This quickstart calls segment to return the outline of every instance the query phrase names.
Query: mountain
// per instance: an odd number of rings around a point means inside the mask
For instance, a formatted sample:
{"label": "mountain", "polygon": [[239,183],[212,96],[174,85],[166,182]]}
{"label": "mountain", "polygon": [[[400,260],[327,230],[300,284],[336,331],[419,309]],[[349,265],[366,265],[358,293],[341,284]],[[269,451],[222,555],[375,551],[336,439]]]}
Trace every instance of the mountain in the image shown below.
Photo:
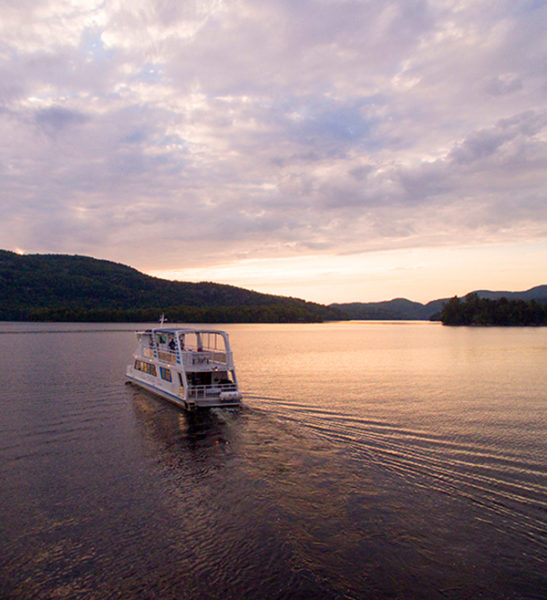
{"label": "mountain", "polygon": [[402,298],[398,298],[388,301],[361,303],[357,302],[341,304],[331,304],[330,306],[340,311],[348,318],[352,320],[408,320],[421,319],[421,314],[425,305]]}
{"label": "mountain", "polygon": [[[451,298],[433,300],[425,304],[410,301],[402,297],[388,301],[364,303],[336,303],[329,306],[341,312],[346,318],[356,320],[426,320],[437,319],[443,307]],[[478,298],[485,298],[495,300],[505,297],[509,300],[522,300],[526,301],[535,300],[540,303],[547,303],[547,285],[540,285],[525,291],[519,292],[496,291],[480,290],[471,293],[477,294]]]}
{"label": "mountain", "polygon": [[508,300],[522,300],[526,301],[535,300],[543,303],[547,303],[547,285],[540,285],[523,292],[497,291],[479,290],[475,292],[479,297],[493,300],[497,300],[504,297]]}
{"label": "mountain", "polygon": [[304,322],[341,319],[341,314],[332,308],[298,299],[259,293],[232,286],[207,282],[195,283],[170,281],[148,276],[130,267],[109,261],[75,255],[38,254],[22,255],[0,249],[0,320],[97,321],[155,321],[163,311],[171,321],[202,322]]}
{"label": "mountain", "polygon": [[[308,322],[330,320],[425,320],[437,318],[449,298],[439,299],[423,304],[400,298],[382,302],[333,304],[327,306],[298,299],[260,293],[233,286],[208,282],[195,283],[170,281],[148,276],[130,267],[110,261],[75,255],[39,254],[21,255],[0,249],[0,320],[87,321],[156,321],[162,312],[173,322]],[[482,290],[474,292],[481,298],[536,301],[547,304],[547,285],[541,285],[523,292],[501,292]]]}

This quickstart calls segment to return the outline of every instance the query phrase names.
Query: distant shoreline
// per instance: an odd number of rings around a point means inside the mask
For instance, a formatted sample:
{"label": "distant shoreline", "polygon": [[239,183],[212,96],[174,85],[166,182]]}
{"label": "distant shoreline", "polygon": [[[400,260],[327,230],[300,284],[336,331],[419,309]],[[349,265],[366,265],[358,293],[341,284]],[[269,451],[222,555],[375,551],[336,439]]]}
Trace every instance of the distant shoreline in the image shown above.
{"label": "distant shoreline", "polygon": [[[0,249],[0,321],[137,323],[156,322],[163,312],[171,322],[202,323],[312,323],[357,320],[367,321],[440,320],[443,308],[453,300],[447,298],[437,299],[424,304],[401,298],[380,302],[333,303],[326,305],[295,298],[261,293],[229,285],[210,282],[195,283],[164,280],[144,274],[129,266],[85,256],[56,254],[20,254]],[[523,292],[495,292],[484,290],[474,292],[481,302],[490,302],[505,296],[507,303],[535,301],[538,306],[547,306],[547,285],[540,285]],[[543,317],[516,318],[512,315],[491,320],[488,311],[481,309],[480,315],[469,318],[465,313],[454,319],[447,317],[443,322],[456,325],[475,324],[516,325],[543,324]]]}

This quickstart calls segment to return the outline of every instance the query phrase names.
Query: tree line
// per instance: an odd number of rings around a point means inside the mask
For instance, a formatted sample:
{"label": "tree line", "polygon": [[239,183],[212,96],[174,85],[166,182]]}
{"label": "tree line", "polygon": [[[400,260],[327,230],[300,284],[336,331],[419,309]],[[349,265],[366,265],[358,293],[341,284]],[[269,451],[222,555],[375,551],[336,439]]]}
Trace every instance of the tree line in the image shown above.
{"label": "tree line", "polygon": [[146,322],[156,321],[163,312],[171,322],[314,322],[344,318],[339,310],[304,300],[260,293],[229,285],[210,282],[180,282],[164,280],[146,275],[130,267],[89,257],[61,255],[17,255],[12,252],[0,250],[0,320],[9,321]]}
{"label": "tree line", "polygon": [[543,304],[536,301],[510,300],[504,297],[496,300],[479,297],[477,293],[470,293],[463,300],[456,296],[448,301],[442,309],[440,317],[443,324],[448,325],[482,325],[511,326],[536,326],[547,325],[547,304]]}
{"label": "tree line", "polygon": [[188,306],[135,308],[129,309],[91,308],[68,306],[25,308],[4,310],[0,308],[0,321],[38,321],[73,322],[156,322],[161,314],[165,314],[170,322],[189,323],[243,323],[247,322],[266,323],[318,322],[330,317],[334,319],[339,315],[334,311],[317,311],[305,306],[288,306],[284,304],[257,306],[230,306],[204,307]]}

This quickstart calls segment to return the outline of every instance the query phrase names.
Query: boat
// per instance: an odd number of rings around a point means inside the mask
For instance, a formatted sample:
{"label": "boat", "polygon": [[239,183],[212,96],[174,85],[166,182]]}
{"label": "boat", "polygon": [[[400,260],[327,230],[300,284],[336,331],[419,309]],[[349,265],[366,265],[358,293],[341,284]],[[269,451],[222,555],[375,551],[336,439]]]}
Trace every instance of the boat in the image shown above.
{"label": "boat", "polygon": [[228,334],[222,330],[170,327],[161,327],[136,332],[138,344],[131,363],[127,366],[126,375],[128,381],[164,398],[183,409],[192,410],[200,408],[231,407],[241,405],[242,395],[239,391],[235,367]]}

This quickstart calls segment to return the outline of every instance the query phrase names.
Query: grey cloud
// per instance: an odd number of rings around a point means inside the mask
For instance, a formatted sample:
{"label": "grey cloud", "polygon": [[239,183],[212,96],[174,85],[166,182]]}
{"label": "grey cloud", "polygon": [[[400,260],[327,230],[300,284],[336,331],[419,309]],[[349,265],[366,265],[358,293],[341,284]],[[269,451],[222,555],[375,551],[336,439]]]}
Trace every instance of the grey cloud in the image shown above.
{"label": "grey cloud", "polygon": [[350,168],[348,173],[358,181],[364,181],[374,168],[370,165],[358,165],[360,166]]}
{"label": "grey cloud", "polygon": [[38,110],[35,115],[35,121],[39,127],[49,134],[54,134],[70,127],[84,123],[87,119],[85,114],[59,106],[54,106],[49,108]]}
{"label": "grey cloud", "polygon": [[516,74],[512,74],[508,74],[500,75],[489,79],[486,84],[485,88],[488,93],[494,96],[499,96],[508,94],[523,89],[522,81]]}
{"label": "grey cloud", "polygon": [[448,158],[459,164],[467,164],[494,155],[502,145],[514,140],[518,136],[530,137],[536,135],[545,125],[546,119],[531,111],[526,113],[500,120],[494,127],[477,131],[468,135],[465,140],[452,150]]}
{"label": "grey cloud", "polygon": [[547,124],[547,113],[543,111],[543,114],[538,111],[530,110],[523,113],[520,113],[513,116],[502,119],[498,122],[497,126],[513,135],[520,133],[527,136],[532,136],[540,132]]}
{"label": "grey cloud", "polygon": [[501,144],[508,139],[507,134],[501,131],[486,131],[482,130],[469,136],[456,148],[450,153],[450,158],[457,163],[463,164],[470,163],[477,160],[494,154]]}
{"label": "grey cloud", "polygon": [[420,43],[422,35],[433,28],[434,21],[426,2],[420,0],[405,3],[382,0],[375,3],[352,2],[334,3],[320,1],[301,3],[279,2],[242,3],[238,9],[223,14],[221,22],[211,18],[190,45],[180,44],[173,37],[166,43],[173,53],[173,60],[166,66],[166,72],[183,87],[190,81],[199,81],[208,94],[215,95],[250,93],[271,94],[283,89],[286,94],[296,88],[308,93],[320,94],[326,89],[339,88],[343,90],[359,83],[375,90],[377,77],[392,76],[400,66],[401,57],[415,49]]}
{"label": "grey cloud", "polygon": [[448,193],[454,188],[454,184],[452,180],[451,174],[444,161],[436,161],[434,162],[421,164],[412,169],[400,169],[397,174],[398,179],[406,193],[407,200],[415,204],[425,203],[433,197]]}
{"label": "grey cloud", "polygon": [[[4,111],[0,113],[0,140],[0,165],[5,244],[26,245],[35,250],[84,251],[93,254],[93,247],[111,249],[113,257],[135,264],[166,239],[170,256],[185,256],[188,264],[213,255],[224,258],[281,249],[285,252],[332,250],[340,253],[445,239],[467,239],[484,231],[501,239],[527,228],[534,235],[545,216],[542,207],[547,155],[543,134],[546,80],[537,63],[545,53],[537,23],[542,12],[514,8],[514,3],[463,3],[456,12],[451,3],[403,2],[243,1],[239,3],[138,3],[134,10],[119,4],[115,12],[105,4],[68,39],[52,40],[38,52],[21,31],[0,62]],[[50,4],[44,3],[40,12],[27,13],[38,22]]]}

